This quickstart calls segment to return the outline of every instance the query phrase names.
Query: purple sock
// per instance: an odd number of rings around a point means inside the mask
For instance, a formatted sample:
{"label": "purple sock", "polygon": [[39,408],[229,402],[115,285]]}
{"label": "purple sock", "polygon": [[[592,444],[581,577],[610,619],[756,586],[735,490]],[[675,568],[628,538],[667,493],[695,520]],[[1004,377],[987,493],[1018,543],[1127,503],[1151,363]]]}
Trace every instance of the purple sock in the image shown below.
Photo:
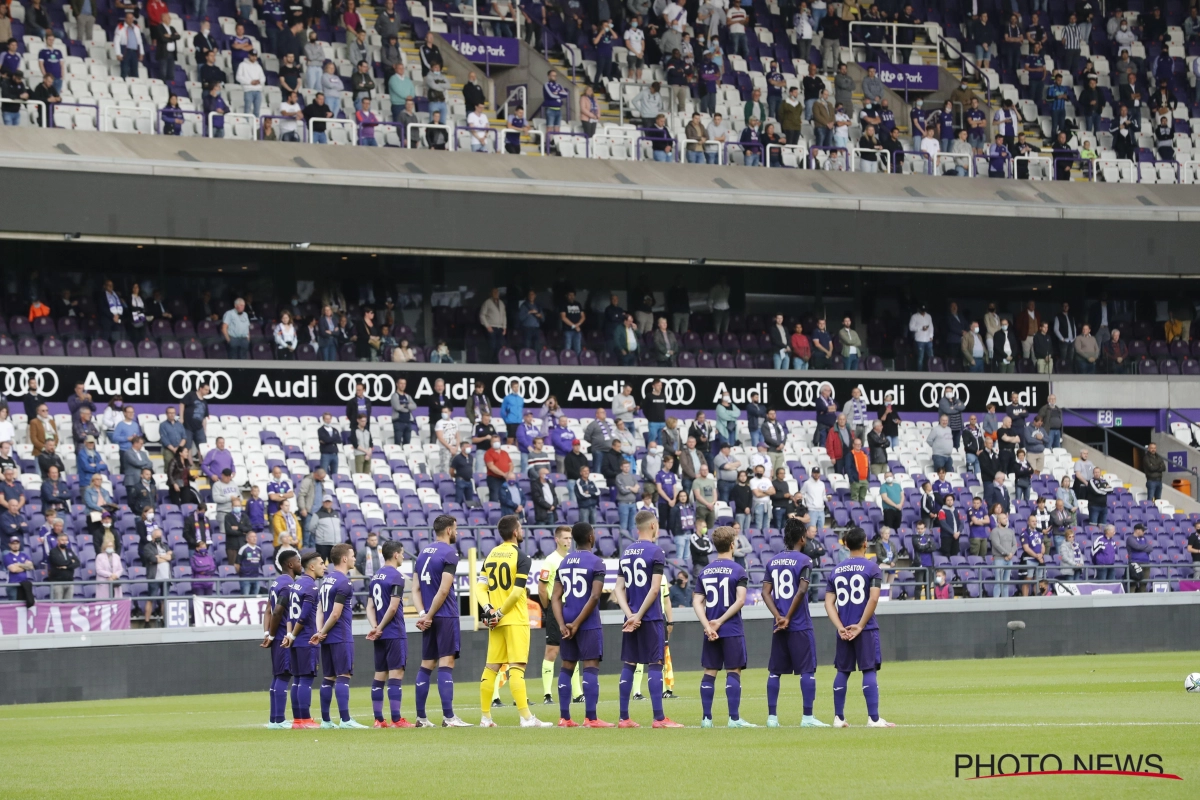
{"label": "purple sock", "polygon": [[705,674],[702,678],[700,690],[702,705],[702,716],[706,719],[711,719],[712,713],[712,706],[715,693],[715,677]]}
{"label": "purple sock", "polygon": [[629,719],[629,706],[634,676],[636,668],[634,664],[624,663],[622,669],[619,685],[619,696],[620,710],[619,719],[624,720]]}
{"label": "purple sock", "polygon": [[877,721],[879,717],[879,694],[877,677],[877,673],[874,669],[863,673],[863,692],[867,707],[868,714],[871,721]]}
{"label": "purple sock", "polygon": [[442,707],[443,718],[449,718],[454,716],[453,704],[454,698],[454,684],[453,669],[449,667],[439,667],[438,672],[438,686]]}
{"label": "purple sock", "polygon": [[663,664],[649,664],[647,668],[647,684],[655,720],[660,721],[666,718],[663,710]]}
{"label": "purple sock", "polygon": [[572,671],[561,669],[559,674],[557,687],[560,710],[560,718],[570,720],[571,687],[572,677]]}
{"label": "purple sock", "polygon": [[401,718],[402,682],[400,679],[388,679],[386,683],[386,689],[389,705],[389,709],[392,722],[398,722]]}
{"label": "purple sock", "polygon": [[844,720],[844,709],[849,673],[839,671],[835,678],[833,686],[833,695],[835,716]]}
{"label": "purple sock", "polygon": [[813,708],[815,700],[816,688],[815,673],[802,673],[800,681],[803,701],[803,714],[810,717],[813,713]]}
{"label": "purple sock", "polygon": [[599,693],[599,667],[585,667],[582,673],[582,686],[585,699],[585,712],[587,720],[597,720],[597,708]]}
{"label": "purple sock", "polygon": [[296,701],[300,719],[311,719],[311,699],[313,676],[301,676],[297,678],[296,690]]}
{"label": "purple sock", "polygon": [[384,681],[377,680],[373,680],[371,686],[371,699],[373,714],[376,721],[383,721]]}
{"label": "purple sock", "polygon": [[340,719],[344,722],[350,720],[350,686],[348,677],[339,676],[336,680],[334,687]]}
{"label": "purple sock", "polygon": [[732,720],[739,720],[739,715],[741,692],[740,674],[729,672],[727,675],[726,688],[727,700],[729,708],[729,718]]}
{"label": "purple sock", "polygon": [[288,684],[287,679],[277,676],[272,681],[270,688],[270,723],[284,722],[286,718],[288,691]]}
{"label": "purple sock", "polygon": [[333,681],[322,680],[320,688],[320,701],[322,721],[326,722],[330,721],[330,707],[332,702],[334,685]]}
{"label": "purple sock", "polygon": [[416,715],[418,719],[422,719],[426,717],[426,703],[429,690],[430,679],[432,671],[422,666],[418,671],[415,683],[415,697]]}
{"label": "purple sock", "polygon": [[302,719],[303,717],[300,712],[299,698],[298,693],[299,679],[297,676],[293,676],[290,683],[289,688],[291,696],[291,705],[292,715],[294,720]]}
{"label": "purple sock", "polygon": [[780,690],[780,676],[776,674],[769,672],[766,688],[767,688],[767,694],[768,714],[771,716],[777,716],[777,703]]}

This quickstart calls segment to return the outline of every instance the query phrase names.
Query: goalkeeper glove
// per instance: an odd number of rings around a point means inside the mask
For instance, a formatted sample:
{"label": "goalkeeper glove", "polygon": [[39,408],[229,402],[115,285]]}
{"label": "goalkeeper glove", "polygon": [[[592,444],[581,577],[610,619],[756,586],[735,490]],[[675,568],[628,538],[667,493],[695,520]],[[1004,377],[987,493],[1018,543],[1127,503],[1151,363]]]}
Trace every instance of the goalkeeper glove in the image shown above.
{"label": "goalkeeper glove", "polygon": [[494,629],[500,620],[502,615],[497,609],[490,605],[485,605],[481,611],[481,621],[490,629]]}

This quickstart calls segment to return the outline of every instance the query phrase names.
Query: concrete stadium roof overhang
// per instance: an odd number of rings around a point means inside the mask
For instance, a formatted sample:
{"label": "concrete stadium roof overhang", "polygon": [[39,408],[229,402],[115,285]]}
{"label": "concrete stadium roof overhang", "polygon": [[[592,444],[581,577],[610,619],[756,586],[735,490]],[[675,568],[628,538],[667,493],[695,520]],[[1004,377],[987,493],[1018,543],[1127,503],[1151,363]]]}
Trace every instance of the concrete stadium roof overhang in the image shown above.
{"label": "concrete stadium roof overhang", "polygon": [[304,243],[315,249],[425,255],[600,260],[810,268],[817,267],[1094,275],[1200,276],[1200,186],[1083,184],[743,168],[232,141],[5,127],[0,132],[0,174],[11,191],[0,224],[0,238],[60,239],[78,234],[80,241],[285,248]]}

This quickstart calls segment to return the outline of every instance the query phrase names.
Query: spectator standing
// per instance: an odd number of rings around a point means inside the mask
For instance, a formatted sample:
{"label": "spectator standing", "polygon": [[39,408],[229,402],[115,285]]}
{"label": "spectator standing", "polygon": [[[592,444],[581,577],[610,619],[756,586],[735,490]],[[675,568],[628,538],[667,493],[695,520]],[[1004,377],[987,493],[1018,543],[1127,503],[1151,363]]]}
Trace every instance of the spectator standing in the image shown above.
{"label": "spectator standing", "polygon": [[932,318],[928,312],[925,304],[921,304],[916,312],[910,317],[909,330],[913,335],[917,353],[917,371],[924,371],[933,355],[932,343],[934,334],[934,327]]}
{"label": "spectator standing", "polygon": [[965,408],[965,402],[957,397],[957,388],[948,385],[939,401],[938,413],[948,418],[953,440],[953,449],[957,450],[960,447],[963,427],[962,414]]}
{"label": "spectator standing", "polygon": [[499,351],[504,345],[507,332],[507,310],[500,298],[500,287],[493,287],[488,297],[481,306],[479,320],[487,332],[494,357],[498,358]]}
{"label": "spectator standing", "polygon": [[74,596],[74,588],[75,572],[81,565],[78,556],[70,546],[67,532],[58,532],[56,546],[48,553],[46,581],[52,583],[51,590],[51,599],[57,601],[71,601]]}
{"label": "spectator standing", "polygon": [[1069,364],[1073,356],[1073,344],[1077,334],[1075,322],[1070,312],[1070,304],[1063,302],[1060,313],[1055,317],[1053,329],[1058,351],[1058,357],[1063,361]]}
{"label": "spectator standing", "polygon": [[952,452],[955,446],[953,433],[949,426],[949,418],[945,413],[940,413],[937,425],[933,426],[927,436],[927,443],[932,447],[932,462],[935,470],[944,469],[948,471],[953,468],[952,459]]}
{"label": "spectator standing", "polygon": [[234,302],[234,307],[226,312],[222,318],[221,333],[227,344],[229,357],[233,359],[249,359],[250,318],[246,311],[245,299],[239,297]]}
{"label": "spectator standing", "polygon": [[522,331],[523,347],[531,349],[537,348],[541,341],[541,327],[544,321],[544,315],[536,301],[537,293],[532,289],[528,292],[525,300],[521,302],[518,312],[518,320]]}
{"label": "spectator standing", "polygon": [[1007,318],[1001,318],[1000,323],[1000,329],[996,331],[992,339],[992,357],[996,372],[1004,373],[1014,373],[1016,356],[1019,351],[1019,345],[1014,333],[1010,331]]}
{"label": "spectator standing", "polygon": [[988,539],[993,559],[993,597],[1007,597],[1009,593],[1007,583],[1010,573],[1009,567],[1013,564],[1018,548],[1018,539],[1014,530],[1009,527],[1009,517],[1006,511],[1001,511],[996,517],[996,521],[989,534]]}
{"label": "spectator standing", "polygon": [[1090,326],[1085,323],[1081,328],[1079,333],[1072,344],[1074,352],[1075,364],[1075,371],[1082,374],[1096,374],[1096,363],[1100,357],[1100,347],[1096,340],[1091,334]]}
{"label": "spectator standing", "polygon": [[1094,538],[1092,544],[1092,563],[1097,567],[1095,576],[1095,580],[1099,582],[1111,581],[1116,578],[1115,562],[1117,553],[1115,536],[1116,530],[1114,525],[1104,525],[1103,530],[1103,535]]}
{"label": "spectator standing", "polygon": [[1157,445],[1151,442],[1146,449],[1141,465],[1146,480],[1147,500],[1155,501],[1162,499],[1163,476],[1167,469],[1166,461],[1157,453]]}
{"label": "spectator standing", "polygon": [[1089,524],[1097,524],[1102,525],[1106,524],[1108,511],[1107,506],[1107,499],[1112,489],[1104,477],[1100,469],[1097,467],[1092,470],[1092,474],[1088,483],[1089,493]]}
{"label": "spectator standing", "polygon": [[843,324],[838,333],[838,337],[841,348],[841,356],[843,360],[843,369],[850,371],[858,369],[859,358],[862,352],[862,340],[854,329],[851,317],[847,316],[843,320]]}
{"label": "spectator standing", "polygon": [[1125,543],[1129,559],[1129,571],[1130,589],[1134,592],[1144,592],[1148,591],[1151,563],[1151,553],[1155,544],[1145,536],[1145,527],[1141,522],[1134,525],[1132,534],[1126,538]]}

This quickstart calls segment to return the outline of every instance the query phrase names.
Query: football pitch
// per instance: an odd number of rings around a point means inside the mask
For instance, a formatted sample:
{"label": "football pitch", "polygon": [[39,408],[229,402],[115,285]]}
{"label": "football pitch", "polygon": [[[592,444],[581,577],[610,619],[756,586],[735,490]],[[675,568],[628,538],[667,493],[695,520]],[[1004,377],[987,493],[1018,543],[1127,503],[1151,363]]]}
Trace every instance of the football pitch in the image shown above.
{"label": "football pitch", "polygon": [[[859,676],[852,676],[846,710],[851,729],[800,729],[799,678],[785,675],[779,710],[783,729],[728,730],[723,677],[719,677],[712,730],[700,729],[699,672],[675,672],[677,699],[665,701],[666,713],[688,729],[650,730],[650,701],[633,701],[631,715],[645,726],[639,730],[522,730],[505,688],[506,708],[494,710],[500,729],[348,730],[267,731],[267,675],[260,693],[13,706],[0,709],[5,787],[11,796],[164,797],[296,796],[355,797],[788,797],[817,792],[830,797],[913,797],[956,792],[985,797],[1135,796],[1196,797],[1200,786],[1200,694],[1184,693],[1183,677],[1200,669],[1200,653],[890,663],[880,673],[881,714],[898,725],[892,730],[867,729]],[[994,756],[1002,772],[1077,769],[1076,755],[1094,770],[1160,769],[1184,780],[1114,775],[1041,775],[974,780],[976,755],[985,763]],[[765,724],[765,669],[750,669],[743,676],[742,718]],[[479,718],[476,676],[459,675],[455,710],[470,722]],[[831,667],[818,669],[817,717],[832,722]],[[617,722],[617,676],[603,675],[599,716]],[[351,709],[360,723],[372,722],[368,689],[354,689]],[[403,712],[410,722],[414,717],[411,673],[404,685]],[[544,720],[557,720],[557,706],[536,705],[535,712]],[[436,690],[429,697],[430,719],[441,721]],[[529,681],[530,696],[541,695],[540,675]],[[572,714],[581,721],[583,705],[572,705]]]}

